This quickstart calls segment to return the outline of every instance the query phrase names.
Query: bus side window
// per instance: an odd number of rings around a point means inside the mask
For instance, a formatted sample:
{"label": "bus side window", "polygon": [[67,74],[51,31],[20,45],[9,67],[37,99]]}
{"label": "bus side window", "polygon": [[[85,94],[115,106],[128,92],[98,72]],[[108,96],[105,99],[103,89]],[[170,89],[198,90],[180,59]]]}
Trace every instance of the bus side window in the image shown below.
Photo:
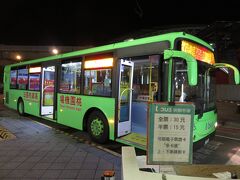
{"label": "bus side window", "polygon": [[19,68],[18,71],[17,81],[18,89],[21,89],[26,90],[28,85],[28,68],[26,67],[22,68]]}
{"label": "bus side window", "polygon": [[61,68],[61,75],[60,88],[60,92],[64,93],[79,94],[80,94],[80,82],[81,72],[81,68],[82,62],[81,64],[80,60],[76,60],[78,61],[74,61],[66,62],[62,63]]}
{"label": "bus side window", "polygon": [[111,96],[112,90],[111,81],[112,75],[112,71],[109,67],[109,69],[96,69],[90,70],[92,69],[86,70],[85,71],[85,75],[84,73],[85,78],[84,83],[85,81],[84,88],[84,94],[88,95],[105,96]]}
{"label": "bus side window", "polygon": [[10,88],[12,89],[16,89],[17,87],[17,70],[11,69],[10,74]]}
{"label": "bus side window", "polygon": [[41,71],[41,67],[40,65],[38,66],[34,65],[31,67],[30,65],[29,72],[29,83],[28,81],[29,85],[28,88],[29,90],[33,90],[37,91],[40,90],[40,81]]}

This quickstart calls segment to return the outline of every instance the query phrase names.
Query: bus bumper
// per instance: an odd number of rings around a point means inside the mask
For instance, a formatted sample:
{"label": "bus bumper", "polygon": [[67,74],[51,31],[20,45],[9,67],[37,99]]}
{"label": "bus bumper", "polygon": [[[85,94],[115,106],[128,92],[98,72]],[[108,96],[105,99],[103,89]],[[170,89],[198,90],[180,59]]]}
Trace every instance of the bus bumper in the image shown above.
{"label": "bus bumper", "polygon": [[210,134],[204,138],[198,141],[193,143],[193,151],[195,151],[199,149],[205,145],[210,141],[214,139],[216,131],[217,130],[214,131]]}

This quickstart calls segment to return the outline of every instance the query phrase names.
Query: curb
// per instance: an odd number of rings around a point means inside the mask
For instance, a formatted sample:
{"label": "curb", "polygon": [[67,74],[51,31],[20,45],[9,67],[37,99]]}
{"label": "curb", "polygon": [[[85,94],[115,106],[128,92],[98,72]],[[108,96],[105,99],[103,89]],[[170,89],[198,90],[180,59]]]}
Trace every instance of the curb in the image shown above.
{"label": "curb", "polygon": [[[104,151],[113,155],[117,157],[122,157],[122,155],[116,152],[104,147],[99,144],[97,144],[94,142],[80,137],[76,136],[75,135],[64,131],[59,129],[56,127],[50,125],[46,125],[44,122],[40,122],[37,120],[33,118],[24,117],[26,118],[33,122],[34,122],[47,127],[52,129],[54,131],[58,133],[64,134],[65,135],[81,143],[87,144],[100,150]],[[55,122],[54,124],[56,124]],[[0,127],[1,129],[1,125]],[[79,131],[81,131],[80,129]]]}
{"label": "curb", "polygon": [[93,142],[80,137],[78,137],[72,134],[70,134],[56,128],[52,127],[54,131],[59,132],[62,134],[63,134],[72,138],[73,139],[77,140],[77,141],[82,143],[87,144],[100,150],[104,151],[113,155],[117,157],[122,157],[121,154],[118,153],[102,146]]}

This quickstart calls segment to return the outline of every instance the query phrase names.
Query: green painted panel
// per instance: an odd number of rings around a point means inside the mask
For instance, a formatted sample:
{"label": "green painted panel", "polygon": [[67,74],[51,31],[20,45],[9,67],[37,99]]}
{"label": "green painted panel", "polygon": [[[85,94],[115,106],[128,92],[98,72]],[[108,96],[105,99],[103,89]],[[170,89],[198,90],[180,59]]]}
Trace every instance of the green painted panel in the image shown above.
{"label": "green painted panel", "polygon": [[24,111],[29,114],[37,116],[39,116],[40,96],[40,92],[34,91],[21,90],[17,90],[11,89],[9,93],[9,103],[7,106],[16,110],[17,110],[17,103],[19,98],[22,98],[24,103]]}
{"label": "green painted panel", "polygon": [[198,115],[195,115],[194,118],[194,133],[195,137],[194,142],[198,141],[207,136],[213,132],[215,131],[215,124],[217,121],[217,114],[213,112],[215,111],[212,111],[204,113],[201,119],[198,119]]}
{"label": "green painted panel", "polygon": [[83,119],[86,112],[91,108],[96,108],[100,110],[101,110],[108,120],[110,133],[109,136],[110,139],[114,140],[114,125],[115,103],[115,99],[113,98],[98,97],[90,96],[85,96],[66,94],[58,94],[58,107],[57,118],[58,123],[62,124],[78,129],[82,130],[83,128]]}
{"label": "green painted panel", "polygon": [[32,91],[23,91],[23,96],[21,97],[23,97],[25,112],[32,115],[39,116],[40,114],[40,92]]}
{"label": "green painted panel", "polygon": [[21,91],[17,90],[9,90],[9,104],[7,106],[16,110],[17,108],[17,104],[18,98],[22,96],[23,93]]}

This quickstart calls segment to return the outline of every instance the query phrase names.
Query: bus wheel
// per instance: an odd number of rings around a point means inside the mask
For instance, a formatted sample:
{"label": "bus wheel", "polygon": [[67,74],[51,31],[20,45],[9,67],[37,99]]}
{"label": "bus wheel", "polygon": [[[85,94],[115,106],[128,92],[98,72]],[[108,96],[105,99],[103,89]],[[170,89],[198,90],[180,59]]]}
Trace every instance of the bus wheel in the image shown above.
{"label": "bus wheel", "polygon": [[24,116],[25,114],[24,107],[24,103],[22,99],[19,99],[17,106],[17,110],[19,114],[19,115]]}
{"label": "bus wheel", "polygon": [[108,137],[109,131],[107,120],[103,114],[101,112],[97,111],[93,111],[90,115],[88,119],[87,128],[87,130],[89,134],[90,135],[92,140],[98,143],[102,143],[102,144],[107,142],[108,141]]}

